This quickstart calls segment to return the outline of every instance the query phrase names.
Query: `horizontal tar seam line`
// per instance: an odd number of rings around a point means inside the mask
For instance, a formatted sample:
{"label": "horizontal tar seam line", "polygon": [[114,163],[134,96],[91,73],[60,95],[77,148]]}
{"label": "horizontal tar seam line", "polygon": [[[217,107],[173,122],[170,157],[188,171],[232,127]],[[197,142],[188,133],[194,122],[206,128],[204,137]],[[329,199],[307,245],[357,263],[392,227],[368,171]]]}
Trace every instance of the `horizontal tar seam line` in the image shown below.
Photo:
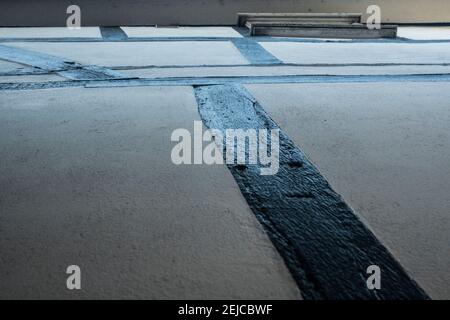
{"label": "horizontal tar seam line", "polygon": [[328,64],[320,63],[288,63],[278,62],[276,63],[254,64],[255,63],[243,64],[213,64],[191,65],[153,65],[131,66],[107,66],[108,69],[119,70],[151,69],[164,69],[171,68],[175,69],[180,68],[222,68],[245,67],[325,67],[372,67],[395,66],[450,66],[450,63],[326,63]]}
{"label": "horizontal tar seam line", "polygon": [[210,85],[216,85],[233,83],[250,84],[271,84],[294,83],[355,83],[384,82],[450,82],[450,74],[425,75],[420,74],[416,75],[409,75],[355,76],[330,76],[326,75],[322,76],[309,75],[301,76],[242,76],[220,77],[202,77],[168,78],[140,79],[131,78],[104,80],[100,79],[87,81],[64,81],[35,82],[19,83],[0,83],[0,90],[23,90],[34,89],[57,88],[69,86],[84,86],[88,88],[113,87],[152,86],[187,86]]}
{"label": "horizontal tar seam line", "polygon": [[[60,37],[62,38],[0,38],[0,42],[155,42],[162,41],[166,42],[177,41],[231,41],[235,39],[241,39],[244,37],[234,37],[130,37],[121,39],[89,37],[83,38],[72,37],[68,38]],[[272,37],[257,36],[255,37],[247,37],[258,42],[287,42],[310,43],[361,43],[388,43],[411,44],[450,43],[450,39],[424,40],[418,40],[402,38],[392,39],[353,39],[347,40],[331,39],[333,40],[325,39],[291,38],[286,38],[282,37],[278,38]]]}

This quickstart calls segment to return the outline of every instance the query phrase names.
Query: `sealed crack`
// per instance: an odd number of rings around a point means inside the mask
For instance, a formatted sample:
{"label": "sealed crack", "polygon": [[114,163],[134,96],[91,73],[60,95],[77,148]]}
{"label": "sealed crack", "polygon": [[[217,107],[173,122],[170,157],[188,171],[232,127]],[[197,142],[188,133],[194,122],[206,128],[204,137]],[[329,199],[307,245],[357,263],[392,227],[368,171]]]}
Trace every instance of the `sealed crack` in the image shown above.
{"label": "sealed crack", "polygon": [[[278,173],[274,175],[260,175],[259,165],[241,165],[229,164],[228,167],[253,213],[264,227],[268,235],[284,260],[305,299],[428,299],[427,295],[408,275],[402,267],[335,191],[299,148],[280,130],[279,142],[280,148]],[[206,127],[222,130],[231,129],[279,129],[277,125],[267,114],[258,102],[240,84],[201,86],[194,87],[200,115]],[[378,265],[382,273],[382,286],[380,290],[369,290],[365,280],[370,276],[365,273],[370,265]]]}

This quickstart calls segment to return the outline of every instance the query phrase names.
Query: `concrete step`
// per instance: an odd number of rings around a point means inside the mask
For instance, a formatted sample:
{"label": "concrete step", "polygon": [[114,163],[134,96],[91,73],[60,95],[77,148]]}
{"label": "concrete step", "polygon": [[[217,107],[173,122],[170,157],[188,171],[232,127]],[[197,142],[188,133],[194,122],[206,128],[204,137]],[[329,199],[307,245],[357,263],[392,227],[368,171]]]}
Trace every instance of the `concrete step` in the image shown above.
{"label": "concrete step", "polygon": [[281,22],[314,23],[321,23],[344,24],[360,23],[362,15],[361,13],[238,13],[238,26],[245,26],[247,22]]}
{"label": "concrete step", "polygon": [[384,38],[396,38],[397,32],[397,26],[393,25],[383,25],[381,29],[368,29],[366,25],[362,24],[321,24],[299,23],[273,22],[249,22],[245,24],[250,30],[250,36],[269,36],[292,37],[319,38],[340,38],[361,39]]}

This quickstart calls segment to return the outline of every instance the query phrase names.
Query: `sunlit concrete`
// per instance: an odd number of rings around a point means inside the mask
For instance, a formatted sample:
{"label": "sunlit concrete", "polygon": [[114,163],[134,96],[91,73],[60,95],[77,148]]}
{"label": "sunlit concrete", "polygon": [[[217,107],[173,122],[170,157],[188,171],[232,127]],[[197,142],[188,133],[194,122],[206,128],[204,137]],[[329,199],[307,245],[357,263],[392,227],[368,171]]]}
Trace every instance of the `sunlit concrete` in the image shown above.
{"label": "sunlit concrete", "polygon": [[450,83],[380,83],[253,85],[247,86],[269,114],[288,134],[318,168],[338,193],[342,195],[412,276],[433,298],[450,299],[450,280],[449,276],[450,252],[450,143]]}
{"label": "sunlit concrete", "polygon": [[211,42],[197,41],[184,41],[182,42],[80,42],[75,43],[33,42],[7,43],[9,45],[32,50],[77,61],[86,64],[93,64],[103,66],[134,66],[157,65],[197,65],[248,64],[246,60],[231,42],[223,41]]}
{"label": "sunlit concrete", "polygon": [[414,40],[450,40],[450,27],[427,27],[429,26],[424,27],[398,27],[398,31],[397,36]]}
{"label": "sunlit concrete", "polygon": [[[0,92],[0,150],[2,157],[0,172],[0,298],[24,298],[205,299],[296,299],[300,297],[297,287],[281,259],[246,203],[226,166],[192,165],[176,165],[171,162],[172,131],[178,128],[193,129],[193,120],[199,120],[196,102],[191,87],[163,88],[162,87],[88,89],[80,88]],[[74,264],[80,266],[82,273],[82,290],[66,290],[66,267]]]}
{"label": "sunlit concrete", "polygon": [[450,73],[450,66],[443,66],[421,65],[409,66],[401,65],[399,66],[356,66],[336,67],[282,66],[264,66],[214,67],[159,68],[148,68],[120,70],[120,73],[132,77],[150,78],[171,77],[195,77],[218,76],[272,76],[295,75],[397,75],[420,74],[435,74]]}
{"label": "sunlit concrete", "polygon": [[306,43],[284,42],[260,42],[261,45],[272,54],[285,63],[320,64],[345,63],[450,63],[450,43],[387,43],[383,42],[375,43]]}
{"label": "sunlit concrete", "polygon": [[101,33],[98,27],[82,27],[79,29],[70,29],[66,27],[35,27],[31,28],[23,27],[15,27],[11,28],[0,28],[0,38],[76,38],[80,37],[97,38],[101,38]]}
{"label": "sunlit concrete", "polygon": [[130,37],[243,37],[236,31],[230,27],[121,27],[124,32]]}

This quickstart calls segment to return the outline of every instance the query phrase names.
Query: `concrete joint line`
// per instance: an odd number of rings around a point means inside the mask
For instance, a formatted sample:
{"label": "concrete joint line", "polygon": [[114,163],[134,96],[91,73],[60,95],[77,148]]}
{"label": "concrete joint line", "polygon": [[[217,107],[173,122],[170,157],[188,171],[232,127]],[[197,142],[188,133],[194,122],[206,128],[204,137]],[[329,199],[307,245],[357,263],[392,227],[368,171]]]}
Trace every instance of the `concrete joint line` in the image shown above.
{"label": "concrete joint line", "polygon": [[147,69],[173,69],[196,68],[222,68],[245,67],[293,67],[321,67],[325,68],[330,67],[372,67],[395,66],[450,66],[450,63],[328,63],[330,64],[316,63],[309,64],[274,62],[276,63],[266,63],[262,64],[258,63],[242,64],[213,64],[191,65],[152,65],[130,66],[112,66],[107,68],[114,70],[124,70]]}
{"label": "concrete joint line", "polygon": [[[299,287],[305,299],[428,299],[427,295],[409,276],[389,252],[359,219],[352,210],[334,190],[298,147],[280,129],[280,167],[277,175],[271,176],[260,176],[257,165],[227,165],[251,209],[266,230],[273,243],[283,258]],[[270,129],[279,128],[275,122],[268,116],[262,107],[240,84],[210,86],[198,86],[194,88],[200,115],[206,127],[222,130],[239,128]],[[381,290],[369,290],[366,284],[367,275],[365,270],[372,265],[378,265],[383,273],[383,284]]]}
{"label": "concrete joint line", "polygon": [[394,82],[446,82],[450,81],[450,74],[423,75],[418,74],[416,75],[345,75],[341,76],[323,75],[295,75],[273,76],[223,76],[201,77],[173,77],[163,78],[141,79],[128,80],[106,81],[97,81],[86,84],[86,87],[111,87],[134,86],[189,86],[212,85],[237,83],[244,84],[271,84],[294,83],[327,83],[378,82],[385,82],[389,81]]}
{"label": "concrete joint line", "polygon": [[[222,42],[232,41],[240,38],[232,37],[128,37],[123,31],[120,27],[101,27],[102,38],[77,37],[43,38],[0,38],[0,42],[6,43],[9,42],[103,42],[107,41],[132,42],[158,42],[162,41],[167,42],[194,41],[224,41]],[[383,43],[422,44],[441,43],[450,43],[450,40],[414,40],[405,38],[387,39],[358,39],[340,40],[336,39],[330,40],[325,39],[295,38],[281,37],[259,36],[251,37],[244,32],[234,29],[237,31],[245,38],[252,41],[259,42],[287,42],[310,43]],[[120,30],[114,29],[119,28]]]}
{"label": "concrete joint line", "polygon": [[[38,82],[14,83],[0,83],[0,90],[26,90],[71,87],[82,86],[89,88],[124,87],[147,86],[198,86],[221,85],[237,83],[240,84],[272,84],[295,83],[355,83],[378,82],[450,82],[450,74],[440,74],[424,75],[420,74],[404,75],[353,76],[349,75],[344,76],[316,75],[259,76],[188,77],[160,78],[145,79],[127,78],[112,78],[106,79],[98,77],[93,69],[94,76],[90,76],[88,68],[80,71],[74,70],[74,74],[70,75],[71,70],[63,71],[65,76],[70,77],[77,81],[60,81]],[[87,74],[83,74],[84,70]]]}

